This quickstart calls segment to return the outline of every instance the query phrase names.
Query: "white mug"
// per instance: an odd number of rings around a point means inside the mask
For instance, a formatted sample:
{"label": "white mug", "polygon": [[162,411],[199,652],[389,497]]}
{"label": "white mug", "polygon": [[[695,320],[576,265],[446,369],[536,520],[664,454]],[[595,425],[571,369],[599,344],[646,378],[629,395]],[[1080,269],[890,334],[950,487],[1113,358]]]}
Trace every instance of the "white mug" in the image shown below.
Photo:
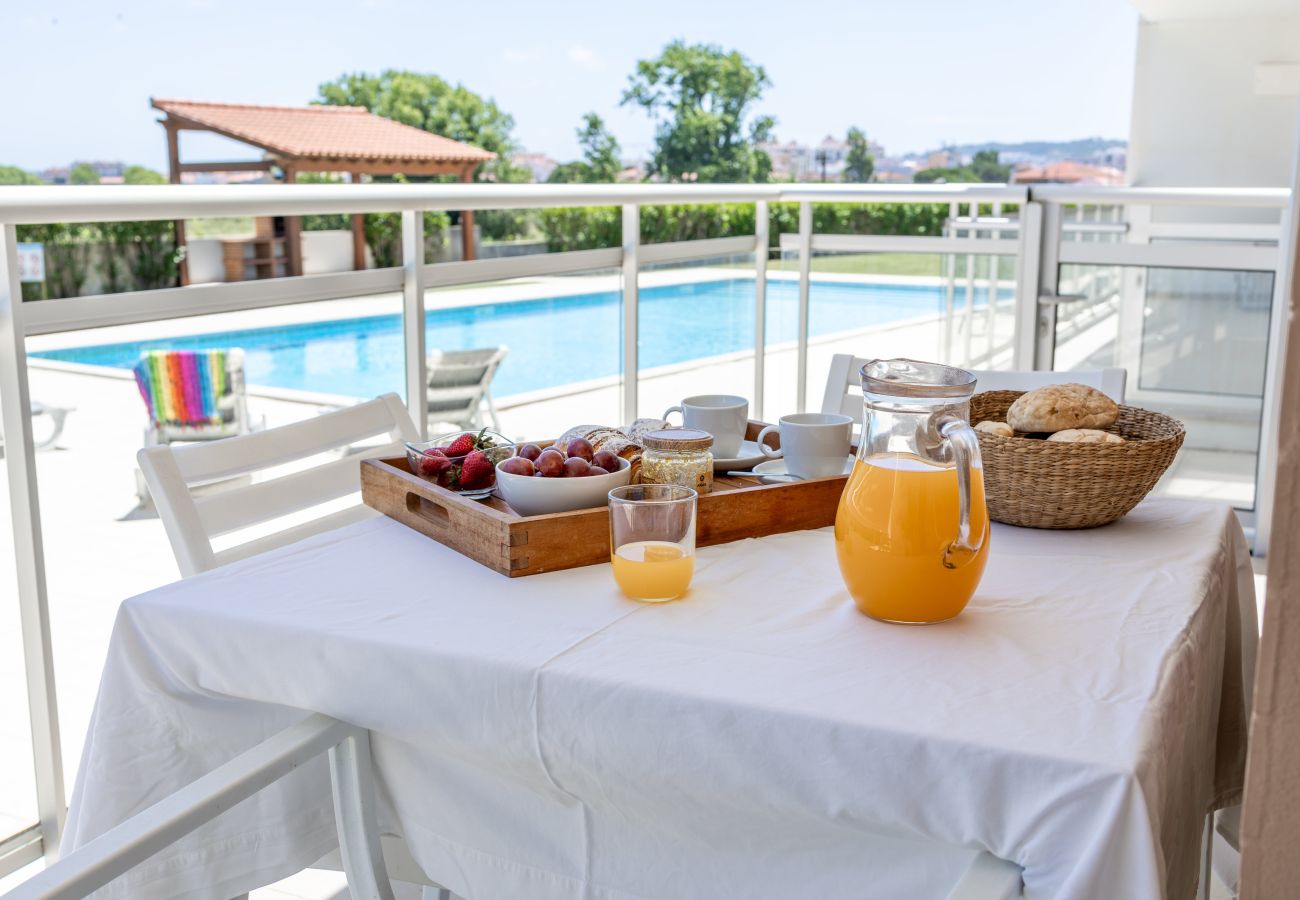
{"label": "white mug", "polygon": [[[806,413],[782,416],[778,424],[766,426],[757,438],[763,453],[770,458],[785,457],[788,473],[803,478],[824,478],[842,474],[851,446],[852,417],[838,414]],[[765,436],[773,431],[779,431],[781,449],[775,450],[763,443]]]}
{"label": "white mug", "polygon": [[731,395],[699,395],[685,398],[680,405],[671,407],[661,416],[666,421],[671,413],[677,412],[682,414],[684,427],[705,431],[713,437],[712,453],[716,459],[733,459],[737,457],[748,426],[748,402],[744,397]]}

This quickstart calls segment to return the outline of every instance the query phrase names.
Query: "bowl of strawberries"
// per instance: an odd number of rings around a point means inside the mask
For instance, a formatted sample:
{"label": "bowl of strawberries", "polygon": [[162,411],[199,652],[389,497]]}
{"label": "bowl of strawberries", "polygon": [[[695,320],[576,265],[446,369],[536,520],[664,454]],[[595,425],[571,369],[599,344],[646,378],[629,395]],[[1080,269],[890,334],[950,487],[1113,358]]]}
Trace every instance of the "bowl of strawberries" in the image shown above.
{"label": "bowl of strawberries", "polygon": [[496,465],[515,454],[515,444],[501,434],[486,429],[477,432],[467,431],[450,433],[425,442],[406,442],[408,466],[411,473],[430,480],[447,489],[456,491],[469,499],[483,499],[491,494],[496,484]]}

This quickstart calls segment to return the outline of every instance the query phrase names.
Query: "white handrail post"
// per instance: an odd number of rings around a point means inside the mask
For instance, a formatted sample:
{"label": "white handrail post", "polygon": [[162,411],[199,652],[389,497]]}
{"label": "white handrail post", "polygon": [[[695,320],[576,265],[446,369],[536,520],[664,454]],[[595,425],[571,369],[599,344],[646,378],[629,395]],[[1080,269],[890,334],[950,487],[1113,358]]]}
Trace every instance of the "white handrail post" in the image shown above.
{"label": "white handrail post", "polygon": [[755,345],[753,401],[751,406],[754,418],[763,419],[765,368],[765,329],[767,270],[769,235],[769,218],[768,203],[762,199],[755,202]]}
{"label": "white handrail post", "polygon": [[801,413],[805,411],[807,398],[810,291],[812,252],[813,213],[811,201],[801,201],[800,205],[798,238],[799,266],[798,319],[797,346],[796,410]]}
{"label": "white handrail post", "polygon": [[1031,199],[1021,205],[1019,218],[1020,222],[1015,291],[1015,319],[1013,369],[1026,370],[1034,368],[1039,326],[1038,301],[1040,290],[1041,251],[1043,234],[1043,204]]}
{"label": "white handrail post", "polygon": [[[945,282],[945,299],[943,329],[941,335],[941,349],[942,361],[946,364],[953,364],[952,351],[954,336],[956,261],[955,253],[944,254]],[[962,230],[958,221],[960,214],[960,205],[956,201],[949,204],[949,217],[944,229],[946,237],[960,238]]]}
{"label": "white handrail post", "polygon": [[421,438],[428,438],[427,363],[424,272],[425,259],[424,244],[424,218],[422,210],[405,210],[401,212],[403,276],[403,324],[407,406]]}
{"label": "white handrail post", "polygon": [[623,342],[622,346],[623,368],[623,379],[621,421],[631,422],[638,417],[638,383],[639,373],[638,350],[638,318],[639,288],[638,279],[640,235],[640,207],[635,204],[625,204],[622,208],[622,240]]}
{"label": "white handrail post", "polygon": [[6,223],[0,233],[0,420],[3,426],[17,583],[38,806],[45,860],[56,860],[66,812],[59,727],[33,434],[31,425],[25,341],[21,315],[22,299],[18,270],[16,226]]}
{"label": "white handrail post", "polygon": [[1290,312],[1288,291],[1300,265],[1300,254],[1295,237],[1300,231],[1297,225],[1300,215],[1296,202],[1300,195],[1300,165],[1295,176],[1296,187],[1292,203],[1282,211],[1279,229],[1279,262],[1274,275],[1273,292],[1264,385],[1258,458],[1255,508],[1256,512],[1254,550],[1257,556],[1266,557],[1269,549],[1276,486],[1278,447],[1284,367],[1286,355]]}

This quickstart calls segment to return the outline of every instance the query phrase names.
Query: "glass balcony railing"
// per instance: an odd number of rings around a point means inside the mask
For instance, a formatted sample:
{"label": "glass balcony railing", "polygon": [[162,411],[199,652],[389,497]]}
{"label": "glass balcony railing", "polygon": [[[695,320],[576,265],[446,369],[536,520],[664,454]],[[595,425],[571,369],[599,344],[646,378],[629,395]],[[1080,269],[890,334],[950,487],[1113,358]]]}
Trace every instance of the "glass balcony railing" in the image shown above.
{"label": "glass balcony railing", "polygon": [[[53,842],[78,758],[113,617],[120,600],[177,577],[167,540],[134,475],[145,410],[129,368],[145,348],[242,348],[253,425],[280,425],[389,390],[404,395],[420,427],[441,431],[448,425],[426,407],[429,370],[441,351],[507,347],[490,391],[503,432],[515,437],[548,437],[580,422],[621,422],[659,413],[686,394],[707,390],[746,395],[756,418],[819,407],[832,354],[913,356],[981,369],[1128,369],[1128,402],[1170,412],[1188,423],[1187,447],[1159,489],[1168,495],[1217,498],[1237,506],[1260,551],[1266,550],[1272,463],[1270,408],[1277,393],[1278,226],[1289,192],[953,185],[851,186],[338,185],[310,187],[0,188],[0,401],[8,474],[1,579],[19,591],[0,590],[0,843],[40,821],[43,840]],[[83,279],[80,292],[23,284],[10,266],[21,226],[177,219],[249,223],[287,215],[312,216],[322,228],[355,214],[384,216],[386,250],[367,253],[372,268],[352,272],[353,246],[308,236],[320,253],[344,260],[307,276],[144,289]],[[469,207],[535,223],[539,237],[462,261],[448,251],[450,212]],[[54,450],[37,452],[26,434],[28,399],[72,411]],[[111,246],[77,247],[77,236],[116,231],[52,229],[48,267],[113,252]],[[0,861],[0,875],[41,851],[39,841]],[[1256,222],[1235,225],[1223,211],[1249,210]]]}

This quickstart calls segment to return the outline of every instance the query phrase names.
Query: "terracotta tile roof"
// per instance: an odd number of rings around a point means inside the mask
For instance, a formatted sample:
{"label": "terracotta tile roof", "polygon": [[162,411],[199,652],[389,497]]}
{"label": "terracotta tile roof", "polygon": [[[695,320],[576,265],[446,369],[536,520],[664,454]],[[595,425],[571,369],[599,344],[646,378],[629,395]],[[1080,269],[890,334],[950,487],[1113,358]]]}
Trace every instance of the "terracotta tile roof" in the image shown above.
{"label": "terracotta tile roof", "polygon": [[1016,170],[1011,181],[1015,183],[1057,183],[1119,185],[1123,184],[1124,174],[1121,170],[1104,166],[1098,166],[1072,161],[1062,161],[1039,167],[1027,167]]}
{"label": "terracotta tile roof", "polygon": [[289,107],[218,103],[168,99],[150,99],[154,108],[281,156],[317,160],[360,160],[370,162],[483,162],[496,158],[494,153],[372,114],[363,107],[325,106]]}

